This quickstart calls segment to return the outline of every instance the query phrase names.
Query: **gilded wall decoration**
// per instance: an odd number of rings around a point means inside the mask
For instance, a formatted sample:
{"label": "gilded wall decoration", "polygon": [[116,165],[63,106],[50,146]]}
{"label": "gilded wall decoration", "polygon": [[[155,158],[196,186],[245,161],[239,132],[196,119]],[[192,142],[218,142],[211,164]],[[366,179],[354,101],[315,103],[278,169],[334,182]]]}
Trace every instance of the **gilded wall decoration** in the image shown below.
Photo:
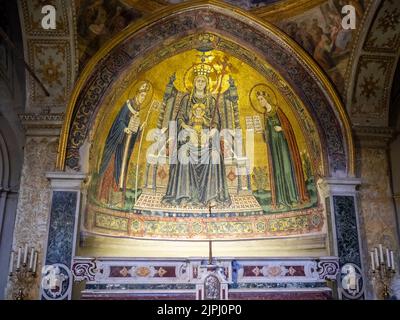
{"label": "gilded wall decoration", "polygon": [[[92,80],[88,81],[78,98],[75,119],[72,125],[73,129],[69,138],[67,155],[67,164],[72,168],[79,168],[78,150],[87,135],[88,129],[98,101],[107,91],[117,72],[121,72],[123,66],[136,57],[149,55],[144,53],[151,48],[154,51],[161,34],[166,38],[174,37],[168,41],[175,42],[179,36],[176,32],[186,33],[207,23],[207,28],[215,27],[221,31],[232,33],[230,37],[241,38],[250,45],[254,45],[256,49],[262,52],[266,58],[293,86],[297,87],[296,93],[304,100],[311,113],[311,117],[318,120],[326,130],[321,131],[323,139],[327,141],[328,151],[333,171],[346,171],[346,147],[341,140],[340,126],[336,117],[327,105],[327,97],[320,92],[318,86],[297,60],[291,58],[287,53],[282,53],[285,49],[279,45],[279,40],[270,38],[264,33],[221,13],[216,20],[207,16],[214,13],[201,13],[201,9],[194,9],[200,12],[196,15],[191,12],[182,13],[177,16],[172,16],[165,20],[162,26],[157,24],[142,30],[135,35],[135,41],[131,38],[125,41],[124,46],[114,50],[102,63],[97,64],[97,70],[102,72],[93,74]],[[163,44],[164,50],[158,49],[165,55],[169,55],[164,42]],[[138,71],[148,68],[149,64],[142,64]],[[227,44],[226,48],[234,48],[235,44]],[[256,63],[260,60],[256,59],[252,61]],[[252,55],[247,54],[247,60]],[[270,45],[263,45],[264,41]],[[304,86],[301,90],[299,86]]]}
{"label": "gilded wall decoration", "polygon": [[[132,81],[122,93],[112,94],[113,104],[106,102],[98,115],[98,120],[93,131],[88,198],[85,221],[87,231],[96,233],[131,237],[187,239],[218,238],[248,238],[319,232],[324,222],[322,207],[318,205],[315,178],[320,169],[310,162],[309,148],[305,136],[291,107],[274,85],[285,83],[276,73],[276,82],[270,82],[239,59],[212,48],[209,44],[220,39],[210,34],[204,34],[194,38],[200,38],[198,49],[186,51],[173,55],[142,73],[133,72],[129,68],[120,79]],[[243,134],[243,141],[218,138],[217,147],[212,150],[212,157],[218,156],[220,161],[203,158],[210,146],[203,144],[211,125],[222,134],[222,130],[238,130],[237,134]],[[177,121],[178,138],[185,129],[191,128],[193,134],[186,144],[178,139],[178,154],[188,146],[193,166],[182,163],[173,164],[173,121]],[[157,135],[167,132],[165,145],[156,145],[151,132],[157,129],[161,131]],[[249,148],[246,134],[249,129],[254,135],[254,155]],[[245,153],[235,147],[236,143],[243,143]],[[204,90],[206,96],[202,97],[199,90]],[[258,216],[272,214],[270,218]],[[286,92],[292,90],[285,84]],[[213,207],[211,215],[208,206]],[[196,161],[198,155],[201,162]]]}
{"label": "gilded wall decoration", "polygon": [[[352,5],[356,8],[357,27],[361,24],[368,0],[353,0],[349,1],[337,0],[304,0],[300,1],[284,0],[243,0],[239,1],[231,0],[223,0],[220,4],[228,4],[250,12],[257,17],[273,23],[284,30],[290,36],[312,56],[316,59],[338,87],[343,94],[343,78],[346,70],[349,54],[355,38],[354,34],[359,30],[351,31],[344,30],[341,26],[341,7],[346,4]],[[87,1],[81,0],[77,2],[76,14],[78,21],[78,43],[81,69],[101,46],[109,39],[119,31],[123,29],[130,23],[134,23],[139,18],[149,16],[154,12],[170,6],[186,2],[181,0],[169,1],[147,1],[143,3],[136,1],[126,0],[98,1],[94,3]]]}

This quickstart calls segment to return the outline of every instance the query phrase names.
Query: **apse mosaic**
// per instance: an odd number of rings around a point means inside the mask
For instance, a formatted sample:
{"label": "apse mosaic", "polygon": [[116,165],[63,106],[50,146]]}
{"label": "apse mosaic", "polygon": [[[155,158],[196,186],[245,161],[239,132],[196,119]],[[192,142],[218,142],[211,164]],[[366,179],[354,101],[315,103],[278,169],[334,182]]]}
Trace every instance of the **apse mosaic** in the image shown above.
{"label": "apse mosaic", "polygon": [[91,133],[90,176],[84,227],[91,232],[113,236],[179,239],[245,239],[314,233],[322,231],[324,215],[318,196],[316,181],[323,171],[323,164],[317,132],[309,116],[289,87],[269,65],[263,63],[262,68],[272,71],[273,81],[258,70],[233,54],[218,49],[209,44],[218,40],[214,35],[201,35],[197,48],[177,52],[161,59],[139,74],[127,69],[103,104]]}

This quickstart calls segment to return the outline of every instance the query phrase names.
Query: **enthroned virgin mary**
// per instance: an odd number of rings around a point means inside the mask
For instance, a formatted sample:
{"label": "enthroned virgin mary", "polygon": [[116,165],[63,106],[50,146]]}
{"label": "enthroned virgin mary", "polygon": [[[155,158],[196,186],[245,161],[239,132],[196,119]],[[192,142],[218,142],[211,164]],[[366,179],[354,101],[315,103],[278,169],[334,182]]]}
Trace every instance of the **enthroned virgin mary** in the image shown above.
{"label": "enthroned virgin mary", "polygon": [[226,180],[225,166],[222,153],[220,149],[219,132],[221,125],[221,116],[215,99],[210,92],[209,71],[202,65],[194,69],[193,89],[189,92],[185,93],[180,101],[176,117],[177,133],[177,160],[171,162],[166,193],[162,202],[172,205],[208,206],[229,206],[231,201]]}

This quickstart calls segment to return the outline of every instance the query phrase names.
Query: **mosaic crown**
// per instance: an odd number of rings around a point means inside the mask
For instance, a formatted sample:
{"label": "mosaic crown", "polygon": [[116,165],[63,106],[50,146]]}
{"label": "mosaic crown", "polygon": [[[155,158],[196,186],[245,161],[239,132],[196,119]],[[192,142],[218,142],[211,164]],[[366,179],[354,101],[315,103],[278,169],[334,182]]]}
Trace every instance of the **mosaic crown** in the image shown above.
{"label": "mosaic crown", "polygon": [[212,68],[211,66],[207,64],[202,63],[195,66],[194,67],[194,72],[193,70],[194,76],[194,77],[201,76],[199,75],[204,76],[208,78],[208,77],[212,70]]}

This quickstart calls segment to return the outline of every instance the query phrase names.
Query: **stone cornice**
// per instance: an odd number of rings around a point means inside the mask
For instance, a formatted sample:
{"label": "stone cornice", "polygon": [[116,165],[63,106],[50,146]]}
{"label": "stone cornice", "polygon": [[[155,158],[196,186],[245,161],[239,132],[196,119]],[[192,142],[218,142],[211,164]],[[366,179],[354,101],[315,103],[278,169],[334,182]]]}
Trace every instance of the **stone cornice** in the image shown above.
{"label": "stone cornice", "polygon": [[361,126],[354,126],[353,128],[355,139],[357,144],[362,147],[377,148],[387,148],[389,144],[395,136],[395,129],[388,127]]}
{"label": "stone cornice", "polygon": [[34,113],[27,113],[25,114],[20,114],[19,118],[27,136],[59,136],[63,122],[64,118],[64,113],[58,113],[54,114],[50,113],[42,113],[38,114]]}
{"label": "stone cornice", "polygon": [[47,172],[45,177],[51,181],[51,185],[54,190],[79,190],[82,182],[86,179],[87,175],[82,173],[60,172]]}

